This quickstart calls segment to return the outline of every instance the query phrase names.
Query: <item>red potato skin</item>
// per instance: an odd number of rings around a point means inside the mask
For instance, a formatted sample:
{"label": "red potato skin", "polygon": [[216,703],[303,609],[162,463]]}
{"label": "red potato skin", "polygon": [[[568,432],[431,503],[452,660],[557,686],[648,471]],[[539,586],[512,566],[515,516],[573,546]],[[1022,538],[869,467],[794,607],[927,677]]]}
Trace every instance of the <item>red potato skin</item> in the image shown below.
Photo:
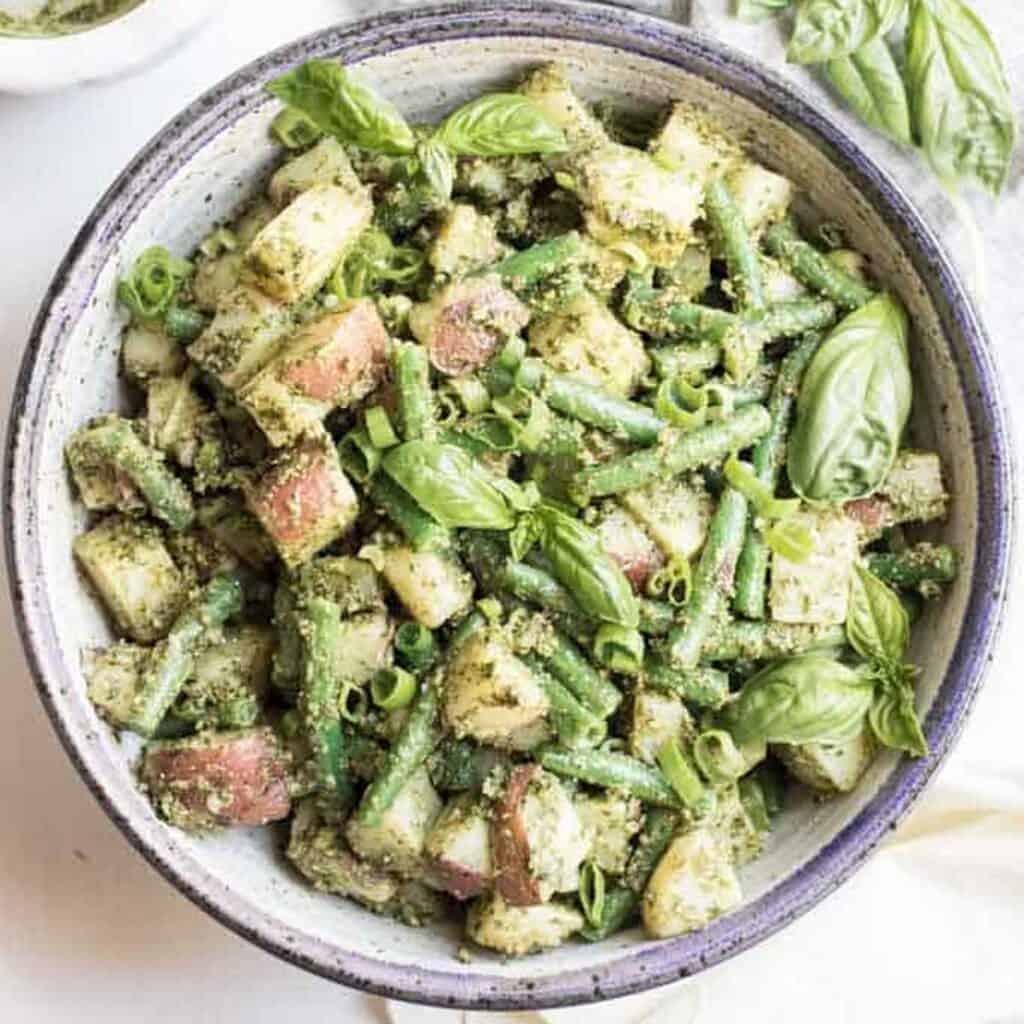
{"label": "red potato skin", "polygon": [[607,554],[621,569],[636,593],[643,594],[649,578],[666,563],[664,557],[653,541],[648,538],[642,548],[632,544],[621,543],[617,544],[615,536],[610,535],[610,531],[599,531],[600,538]]}
{"label": "red potato skin", "polygon": [[495,885],[498,892],[508,904],[518,906],[536,905],[542,902],[538,884],[530,874],[529,865],[530,856],[529,843],[522,814],[522,802],[538,768],[536,764],[517,765],[511,772],[501,800],[496,807],[492,823],[491,843],[495,864]]}
{"label": "red potato skin", "polygon": [[317,401],[343,406],[359,401],[375,389],[385,379],[388,363],[388,335],[373,303],[367,299],[355,300],[347,309],[320,318],[314,326],[325,338],[325,343],[316,351],[288,363],[280,372],[280,379],[296,393]]}
{"label": "red potato skin", "polygon": [[144,755],[141,776],[155,802],[175,823],[187,828],[202,829],[222,825],[261,825],[286,818],[292,809],[287,782],[287,759],[270,728],[258,727],[233,732],[152,744]]}
{"label": "red potato skin", "polygon": [[518,298],[495,281],[486,283],[468,297],[448,304],[438,314],[428,346],[429,358],[434,367],[446,375],[457,376],[473,372],[483,367],[495,353],[504,337],[525,326],[529,318],[529,311]]}
{"label": "red potato skin", "polygon": [[481,874],[453,861],[442,859],[435,859],[428,865],[432,882],[459,901],[464,901],[472,898],[483,892],[487,886],[487,879]]}
{"label": "red potato skin", "polygon": [[866,533],[875,533],[890,525],[893,519],[892,508],[889,502],[884,498],[875,496],[848,502],[843,506],[844,513],[856,522]]}

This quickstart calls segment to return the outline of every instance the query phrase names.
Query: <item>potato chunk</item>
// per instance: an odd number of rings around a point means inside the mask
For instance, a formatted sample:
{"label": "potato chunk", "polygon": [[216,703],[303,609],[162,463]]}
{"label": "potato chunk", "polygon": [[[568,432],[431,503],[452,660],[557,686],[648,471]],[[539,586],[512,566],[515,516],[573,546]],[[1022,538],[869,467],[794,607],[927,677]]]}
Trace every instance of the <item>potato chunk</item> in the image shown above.
{"label": "potato chunk", "polygon": [[851,740],[840,743],[811,743],[799,745],[780,744],[773,746],[773,750],[791,775],[820,794],[829,796],[852,791],[870,764],[876,750],[876,745],[870,729],[866,727]]}
{"label": "potato chunk", "polygon": [[573,90],[562,67],[552,64],[537,69],[530,73],[518,88],[520,92],[530,98],[543,114],[562,129],[571,149],[581,149],[606,143],[608,138],[603,126],[581,98]]}
{"label": "potato chunk", "polygon": [[713,509],[713,503],[707,492],[701,487],[692,486],[682,481],[664,480],[624,494],[618,500],[644,528],[668,560],[692,558],[703,546]]}
{"label": "potato chunk", "polygon": [[474,794],[464,793],[449,802],[436,820],[425,842],[425,851],[428,877],[431,883],[460,900],[471,899],[490,885],[494,874],[490,837],[491,825]]}
{"label": "potato chunk", "polygon": [[493,220],[470,204],[456,203],[449,208],[428,253],[428,261],[438,277],[449,279],[457,278],[496,262],[502,257],[506,247],[499,241]]}
{"label": "potato chunk", "polygon": [[794,194],[794,186],[790,180],[767,169],[752,161],[744,160],[731,171],[727,178],[727,184],[750,232],[757,235],[768,225],[785,217]]}
{"label": "potato chunk", "polygon": [[599,794],[577,796],[575,804],[589,842],[588,859],[593,860],[606,874],[623,875],[630,855],[632,838],[639,832],[643,822],[643,806],[637,798],[615,791],[606,791]]}
{"label": "potato chunk", "polygon": [[422,625],[435,629],[468,607],[472,601],[474,586],[472,578],[453,554],[430,551],[415,551],[407,545],[389,544],[383,547],[374,547],[365,550],[411,615]]}
{"label": "potato chunk", "polygon": [[343,145],[334,136],[325,136],[309,149],[284,163],[272,176],[267,190],[270,199],[278,209],[286,207],[301,194],[314,186],[335,185],[347,191],[358,192],[361,186]]}
{"label": "potato chunk", "polygon": [[657,160],[684,173],[692,182],[702,188],[743,158],[741,150],[691,104],[677,103],[660,131],[651,142],[650,148]]}
{"label": "potato chunk", "polygon": [[695,729],[692,718],[680,698],[645,687],[639,687],[633,694],[629,727],[629,750],[633,756],[652,764],[656,761],[656,753],[666,741],[693,736]]}
{"label": "potato chunk", "polygon": [[558,946],[584,926],[583,915],[573,907],[556,902],[526,906],[509,905],[497,892],[480,897],[471,907],[467,920],[467,935],[478,944],[510,956],[522,955]]}
{"label": "potato chunk", "polygon": [[618,506],[612,504],[603,509],[595,528],[604,550],[619,566],[637,592],[642,593],[648,580],[665,563],[662,554],[652,540],[634,518]]}

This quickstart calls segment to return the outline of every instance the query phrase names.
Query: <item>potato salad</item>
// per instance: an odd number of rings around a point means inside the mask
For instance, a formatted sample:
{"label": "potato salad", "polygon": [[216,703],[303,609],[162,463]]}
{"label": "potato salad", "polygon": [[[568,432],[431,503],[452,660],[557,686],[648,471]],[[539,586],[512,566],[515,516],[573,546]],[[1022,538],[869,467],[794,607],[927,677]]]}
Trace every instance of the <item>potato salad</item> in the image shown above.
{"label": "potato salad", "polygon": [[607,936],[640,923],[650,938],[698,930],[741,903],[740,868],[761,852],[796,786],[830,799],[852,791],[881,748],[927,755],[908,652],[912,623],[957,575],[955,552],[914,531],[945,516],[947,499],[939,457],[905,442],[912,397],[908,313],[836,225],[796,217],[793,183],[756,161],[685,99],[653,117],[583,100],[560,67],[537,67],[512,91],[480,95],[434,124],[414,124],[341,64],[313,60],[269,84],[282,106],[269,128],[283,150],[276,171],[190,254],[150,247],[125,267],[117,295],[127,314],[121,356],[130,410],[87,421],[66,443],[69,474],[91,520],[73,547],[83,577],[105,609],[116,642],[83,655],[89,698],[111,726],[142,738],[137,778],[163,820],[190,833],[272,824],[290,870],[317,889],[417,926],[451,915],[464,922],[466,944],[513,956]]}

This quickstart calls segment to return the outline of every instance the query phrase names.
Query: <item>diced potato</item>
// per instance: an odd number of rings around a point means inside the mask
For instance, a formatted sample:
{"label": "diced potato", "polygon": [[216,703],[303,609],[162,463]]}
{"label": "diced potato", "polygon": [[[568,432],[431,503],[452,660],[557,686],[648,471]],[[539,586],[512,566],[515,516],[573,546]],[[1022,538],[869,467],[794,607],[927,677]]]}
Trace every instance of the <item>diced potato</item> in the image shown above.
{"label": "diced potato", "polygon": [[510,291],[504,288],[499,277],[489,275],[455,282],[441,289],[426,302],[414,305],[409,315],[409,327],[414,336],[427,348],[431,363],[441,372],[450,376],[459,376],[479,370],[509,337],[515,336],[530,320],[530,310]]}
{"label": "diced potato", "polygon": [[350,529],[358,515],[358,498],[341,467],[339,457],[328,436],[305,441],[276,458],[257,481],[246,490],[247,504],[273,541],[282,560],[291,568],[303,563]]}
{"label": "diced potato", "polygon": [[870,729],[866,726],[855,738],[842,743],[812,743],[800,745],[775,745],[772,749],[792,776],[823,795],[831,795],[852,791],[870,764],[876,750],[876,745]]}
{"label": "diced potato", "polygon": [[378,671],[391,665],[393,653],[394,624],[385,610],[379,609],[359,613],[343,619],[339,628],[335,662],[335,674],[353,685],[360,686],[368,682]]}
{"label": "diced potato", "polygon": [[886,528],[906,522],[927,522],[944,518],[948,508],[949,496],[943,484],[941,461],[936,453],[911,449],[902,449],[897,454],[892,467],[875,494],[867,498],[847,502],[843,507],[845,514],[857,524],[861,544],[877,539]]}
{"label": "diced potato", "polygon": [[669,117],[660,131],[650,143],[651,152],[658,161],[683,173],[695,185],[702,189],[712,180],[720,176],[743,157],[740,148],[719,130],[694,106],[681,102],[675,104]]}
{"label": "diced potato", "polygon": [[198,518],[203,527],[215,538],[218,543],[244,562],[258,569],[268,566],[276,557],[273,543],[259,522],[245,507],[241,500],[233,496],[219,496],[200,503],[198,510]]}
{"label": "diced potato", "polygon": [[695,242],[688,245],[671,265],[659,269],[657,276],[658,285],[669,289],[672,296],[680,301],[693,301],[703,294],[712,283],[711,263],[712,259],[709,247],[703,242]]}
{"label": "diced potato", "polygon": [[631,843],[640,830],[643,822],[643,807],[638,799],[623,793],[609,790],[601,793],[577,796],[575,801],[577,810],[589,841],[588,859],[593,860],[607,875],[623,875],[632,850]]}
{"label": "diced potato", "polygon": [[648,884],[642,900],[642,912],[645,929],[653,938],[666,938],[703,928],[719,915],[736,907],[742,897],[728,845],[707,827],[698,827],[675,837],[663,855]]}
{"label": "diced potato", "polygon": [[449,208],[428,251],[428,261],[438,276],[450,279],[461,277],[473,271],[497,262],[505,252],[505,248],[498,238],[493,220],[470,204],[456,203]]}
{"label": "diced potato", "polygon": [[586,234],[580,237],[580,250],[576,260],[589,290],[596,295],[606,300],[625,277],[632,264],[630,257],[623,253],[600,245]]}
{"label": "diced potato", "polygon": [[487,630],[474,634],[459,647],[449,662],[445,678],[443,698],[443,713],[448,724],[458,736],[469,736],[481,742],[504,749],[524,750],[531,748],[549,736],[546,720],[549,704],[546,693],[525,664],[510,651],[497,632]]}
{"label": "diced potato", "polygon": [[196,453],[202,438],[204,419],[210,414],[206,404],[191,385],[190,376],[172,378],[160,377],[153,378],[148,382],[146,420],[150,445],[167,453],[182,466],[191,467],[194,463]]}
{"label": "diced potato", "polygon": [[189,356],[203,369],[212,374],[229,390],[239,387],[269,361],[281,340],[294,325],[291,308],[271,298],[258,289],[246,284],[240,284],[223,296],[214,318],[195,342],[188,349]]}
{"label": "diced potato", "polygon": [[94,428],[112,419],[117,420],[116,416],[106,416],[91,421],[72,436],[66,444],[65,451],[68,466],[77,491],[85,507],[91,511],[118,511],[127,513],[142,512],[147,505],[131,480],[97,453],[91,440]]}
{"label": "diced potato", "polygon": [[344,833],[352,848],[358,855],[371,863],[406,877],[419,875],[422,869],[425,839],[442,808],[441,801],[434,789],[425,768],[421,767],[410,775],[390,807],[385,811],[377,825],[367,825],[354,818],[349,819]]}
{"label": "diced potato", "polygon": [[553,369],[569,374],[619,396],[628,397],[634,393],[651,368],[641,337],[621,323],[606,305],[589,292],[583,292],[555,314],[533,321],[529,330],[529,343]]}
{"label": "diced potato", "polygon": [[248,206],[231,226],[230,231],[234,238],[234,247],[215,256],[199,258],[191,285],[193,295],[199,308],[206,312],[215,312],[223,299],[239,282],[244,265],[244,251],[255,236],[276,215],[276,209],[269,201],[259,198]]}
{"label": "diced potato", "polygon": [[157,640],[165,635],[180,611],[186,596],[183,577],[173,561],[158,529],[114,515],[74,540],[74,552],[111,615],[118,630],[129,638],[145,643]]}
{"label": "diced potato", "polygon": [[246,266],[261,289],[281,302],[292,303],[310,297],[320,288],[344,254],[370,223],[374,209],[366,187],[345,188],[328,184],[313,186],[300,194],[257,235],[246,251]]}
{"label": "diced potato", "polygon": [[610,145],[586,154],[576,164],[578,193],[586,209],[585,220],[588,231],[599,242],[606,245],[627,241],[637,245],[657,266],[669,266],[677,260],[693,237],[695,224],[701,214],[702,192],[684,173],[667,169],[647,154],[624,146]]}
{"label": "diced potato", "polygon": [[276,356],[239,391],[239,397],[274,446],[287,445],[318,424],[334,408],[345,408],[362,400],[383,382],[388,366],[388,336],[374,304],[370,299],[358,299],[307,324],[285,342]]}
{"label": "diced potato", "polygon": [[285,162],[272,176],[268,188],[268,194],[273,204],[279,209],[286,207],[302,193],[315,186],[335,185],[347,191],[358,191],[361,186],[343,145],[334,136],[324,136],[311,148]]}
{"label": "diced potato", "polygon": [[120,641],[103,650],[87,650],[83,656],[83,669],[87,682],[87,693],[90,700],[111,724],[119,728],[128,726],[133,717],[133,702],[138,689],[139,680],[150,654],[150,648]]}
{"label": "diced potato", "polygon": [[806,297],[807,291],[804,285],[778,262],[763,255],[760,259],[762,270],[763,284],[766,301],[770,303],[778,303],[791,301]]}
{"label": "diced potato", "polygon": [[790,180],[765,168],[757,163],[745,160],[734,168],[727,176],[726,182],[750,232],[756,235],[771,223],[781,220],[786,216],[794,194],[794,186]]}
{"label": "diced potato", "polygon": [[430,551],[415,551],[407,545],[389,544],[382,547],[375,546],[365,550],[407,610],[421,625],[435,629],[470,606],[474,592],[474,582],[453,553]]}
{"label": "diced potato", "polygon": [[367,558],[348,556],[319,557],[302,568],[293,580],[293,589],[301,603],[314,596],[325,597],[339,605],[342,615],[354,615],[360,612],[384,609],[385,594],[381,577],[376,567]]}
{"label": "diced potato", "polygon": [[490,885],[494,874],[490,835],[490,821],[481,808],[478,798],[467,792],[456,797],[447,804],[436,820],[425,842],[424,850],[426,856],[428,877],[431,883],[460,900],[470,899],[483,891]]}
{"label": "diced potato", "polygon": [[531,72],[519,87],[519,91],[530,98],[546,117],[562,129],[571,148],[580,149],[602,144],[609,140],[600,121],[574,92],[566,77],[564,69],[556,65],[548,65]]}
{"label": "diced potato", "polygon": [[141,382],[155,376],[174,376],[181,373],[185,366],[185,353],[181,345],[165,333],[160,327],[141,324],[133,321],[125,328],[122,339],[121,359],[125,374]]}
{"label": "diced potato", "polygon": [[770,597],[771,616],[775,621],[825,625],[842,623],[846,618],[850,577],[858,554],[858,538],[856,524],[840,511],[831,509],[815,509],[797,512],[789,522],[804,526],[810,533],[814,543],[811,555],[804,562],[794,562],[776,553],[772,554]]}
{"label": "diced potato", "polygon": [[713,501],[705,490],[677,480],[663,480],[643,488],[627,492],[620,497],[620,502],[643,527],[658,546],[667,560],[689,560],[702,548],[713,511]]}
{"label": "diced potato", "polygon": [[738,787],[734,782],[717,788],[715,792],[716,804],[709,824],[727,845],[735,865],[741,866],[756,858],[761,853],[764,842],[764,834],[758,830],[749,817],[740,798]]}
{"label": "diced potato", "polygon": [[478,944],[510,956],[522,955],[558,946],[584,926],[584,920],[581,913],[574,907],[557,902],[525,906],[511,906],[495,892],[481,897],[471,906],[466,923],[467,935]]}
{"label": "diced potato", "polygon": [[261,825],[286,818],[292,809],[288,786],[286,757],[272,730],[264,726],[227,732],[206,732],[186,739],[151,742],[145,749],[139,775],[161,817],[187,831],[202,832],[221,825]]}
{"label": "diced potato", "polygon": [[603,549],[619,566],[637,592],[642,593],[648,580],[664,563],[664,558],[656,545],[635,519],[619,506],[611,503],[603,507],[595,528]]}
{"label": "diced potato", "polygon": [[645,687],[640,687],[634,692],[629,725],[629,747],[631,755],[649,763],[655,763],[658,750],[669,740],[681,740],[692,737],[695,733],[693,720],[681,699],[676,696]]}
{"label": "diced potato", "polygon": [[442,895],[419,880],[413,879],[402,881],[394,899],[383,908],[384,912],[413,927],[421,927],[444,917],[448,909],[448,903]]}
{"label": "diced potato", "polygon": [[360,860],[347,845],[338,829],[321,821],[316,809],[316,798],[308,798],[301,803],[293,819],[286,855],[298,871],[318,890],[350,898],[377,909],[397,896],[400,882],[396,876],[380,868]]}

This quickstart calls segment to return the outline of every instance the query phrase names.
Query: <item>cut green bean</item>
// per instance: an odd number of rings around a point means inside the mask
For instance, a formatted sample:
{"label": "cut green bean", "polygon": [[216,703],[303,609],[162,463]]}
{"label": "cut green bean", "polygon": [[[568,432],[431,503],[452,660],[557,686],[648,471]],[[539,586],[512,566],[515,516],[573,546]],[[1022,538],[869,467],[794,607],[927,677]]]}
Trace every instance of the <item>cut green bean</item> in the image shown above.
{"label": "cut green bean", "polygon": [[567,687],[547,671],[543,659],[534,654],[522,654],[521,659],[530,669],[533,676],[547,695],[550,706],[549,718],[561,744],[570,749],[593,748],[602,743],[608,733],[605,722],[585,707]]}
{"label": "cut green bean", "polygon": [[167,310],[164,320],[164,329],[168,336],[179,341],[192,341],[200,335],[208,324],[208,318],[196,308],[172,304]]}
{"label": "cut green bean", "polygon": [[764,310],[766,302],[759,255],[747,229],[745,220],[725,182],[719,179],[709,183],[705,189],[704,198],[704,209],[710,228],[725,258],[730,280],[734,288],[738,307],[744,313],[757,314]]}
{"label": "cut green bean", "polygon": [[716,709],[724,705],[729,695],[729,678],[726,672],[708,665],[699,665],[690,669],[677,668],[661,657],[647,658],[644,668],[644,681],[656,689],[675,694],[687,702],[696,706]]}
{"label": "cut green bean", "polygon": [[377,672],[371,681],[371,696],[376,705],[386,711],[392,711],[406,706],[411,703],[416,694],[416,679],[411,673],[401,668],[387,668]]}
{"label": "cut green bean", "polygon": [[679,376],[700,376],[715,368],[720,364],[722,357],[721,346],[713,341],[694,344],[665,345],[650,349],[648,352],[658,376],[663,379]]}
{"label": "cut green bean", "polygon": [[430,667],[440,657],[440,647],[432,631],[420,623],[412,622],[404,622],[396,630],[394,644],[396,657],[402,665],[413,671],[422,671]]}
{"label": "cut green bean", "polygon": [[603,624],[594,636],[593,647],[595,660],[612,671],[628,675],[637,675],[642,670],[644,653],[644,639],[638,629],[631,629],[613,624]]}
{"label": "cut green bean", "polygon": [[621,930],[631,923],[637,915],[640,903],[638,894],[624,886],[615,886],[605,891],[600,919],[595,922],[589,922],[577,933],[588,942],[598,942]]}
{"label": "cut green bean", "polygon": [[364,484],[377,473],[382,461],[382,451],[373,444],[365,427],[357,427],[344,435],[337,447],[340,462],[346,473],[359,483]]}
{"label": "cut green bean", "polygon": [[922,542],[899,552],[889,553],[872,553],[867,556],[867,565],[870,571],[885,582],[902,589],[913,589],[925,584],[941,584],[953,582],[957,574],[957,559],[955,551],[947,545]]}
{"label": "cut green bean", "polygon": [[703,661],[750,661],[773,660],[809,651],[843,647],[847,641],[843,626],[824,626],[784,623],[731,621],[716,626],[707,636],[702,654]]}
{"label": "cut green bean", "polygon": [[430,516],[396,483],[387,474],[377,473],[367,485],[370,498],[399,529],[415,550],[443,550],[451,547],[451,533]]}
{"label": "cut green bean", "polygon": [[560,632],[556,632],[553,642],[544,652],[546,669],[557,678],[593,713],[603,719],[613,714],[622,702],[622,692],[595,668],[573,641]]}
{"label": "cut green bean", "polygon": [[600,926],[603,916],[606,893],[606,887],[604,873],[598,864],[594,861],[586,861],[580,869],[578,885],[580,903],[583,909],[585,918],[591,927]]}
{"label": "cut green bean", "polygon": [[233,576],[219,575],[211,579],[194,603],[178,617],[166,637],[152,649],[133,698],[130,711],[126,718],[126,727],[143,736],[152,736],[193,672],[197,654],[217,637],[216,630],[230,617],[240,611],[242,604],[242,593],[239,581]]}
{"label": "cut green bean", "polygon": [[783,220],[768,228],[764,235],[764,242],[768,251],[782,262],[793,275],[805,285],[830,299],[844,309],[853,310],[867,303],[875,294],[873,290],[800,237],[791,221]]}
{"label": "cut green bean", "polygon": [[426,350],[420,345],[400,342],[395,344],[392,356],[392,367],[398,403],[398,420],[400,434],[405,441],[430,438],[434,431],[433,400],[429,375],[429,362]]}
{"label": "cut green bean", "polygon": [[746,448],[761,438],[770,427],[770,416],[762,405],[753,404],[737,410],[733,417],[682,434],[667,430],[657,446],[639,451],[578,471],[570,484],[570,494],[577,504],[586,505],[594,498],[628,491],[723,459],[732,452]]}
{"label": "cut green bean", "polygon": [[659,771],[646,764],[627,755],[595,750],[583,750],[569,751],[547,746],[539,752],[539,760],[544,767],[557,774],[576,779],[595,785],[627,792],[650,804],[672,808],[680,807],[680,800],[674,789]]}
{"label": "cut green bean", "polygon": [[398,443],[399,439],[393,428],[389,417],[385,409],[380,406],[374,406],[366,409],[365,418],[366,430],[372,444],[379,449],[391,447]]}
{"label": "cut green bean", "polygon": [[747,769],[747,760],[737,747],[730,733],[721,729],[709,729],[699,734],[693,741],[693,758],[704,777],[714,784],[727,783],[737,780]]}
{"label": "cut green bean", "polygon": [[548,278],[564,270],[581,251],[581,238],[577,232],[572,231],[513,254],[485,269],[482,273],[498,274],[506,285],[522,297],[526,297]]}
{"label": "cut green bean", "polygon": [[678,740],[673,738],[666,741],[657,751],[656,758],[662,773],[669,782],[683,804],[691,808],[698,807],[706,791],[695,769],[683,751]]}
{"label": "cut green bean", "polygon": [[806,299],[798,299],[780,303],[769,306],[759,324],[761,330],[769,340],[777,340],[801,336],[812,331],[822,331],[833,325],[837,318],[837,308],[832,302],[824,300]]}

